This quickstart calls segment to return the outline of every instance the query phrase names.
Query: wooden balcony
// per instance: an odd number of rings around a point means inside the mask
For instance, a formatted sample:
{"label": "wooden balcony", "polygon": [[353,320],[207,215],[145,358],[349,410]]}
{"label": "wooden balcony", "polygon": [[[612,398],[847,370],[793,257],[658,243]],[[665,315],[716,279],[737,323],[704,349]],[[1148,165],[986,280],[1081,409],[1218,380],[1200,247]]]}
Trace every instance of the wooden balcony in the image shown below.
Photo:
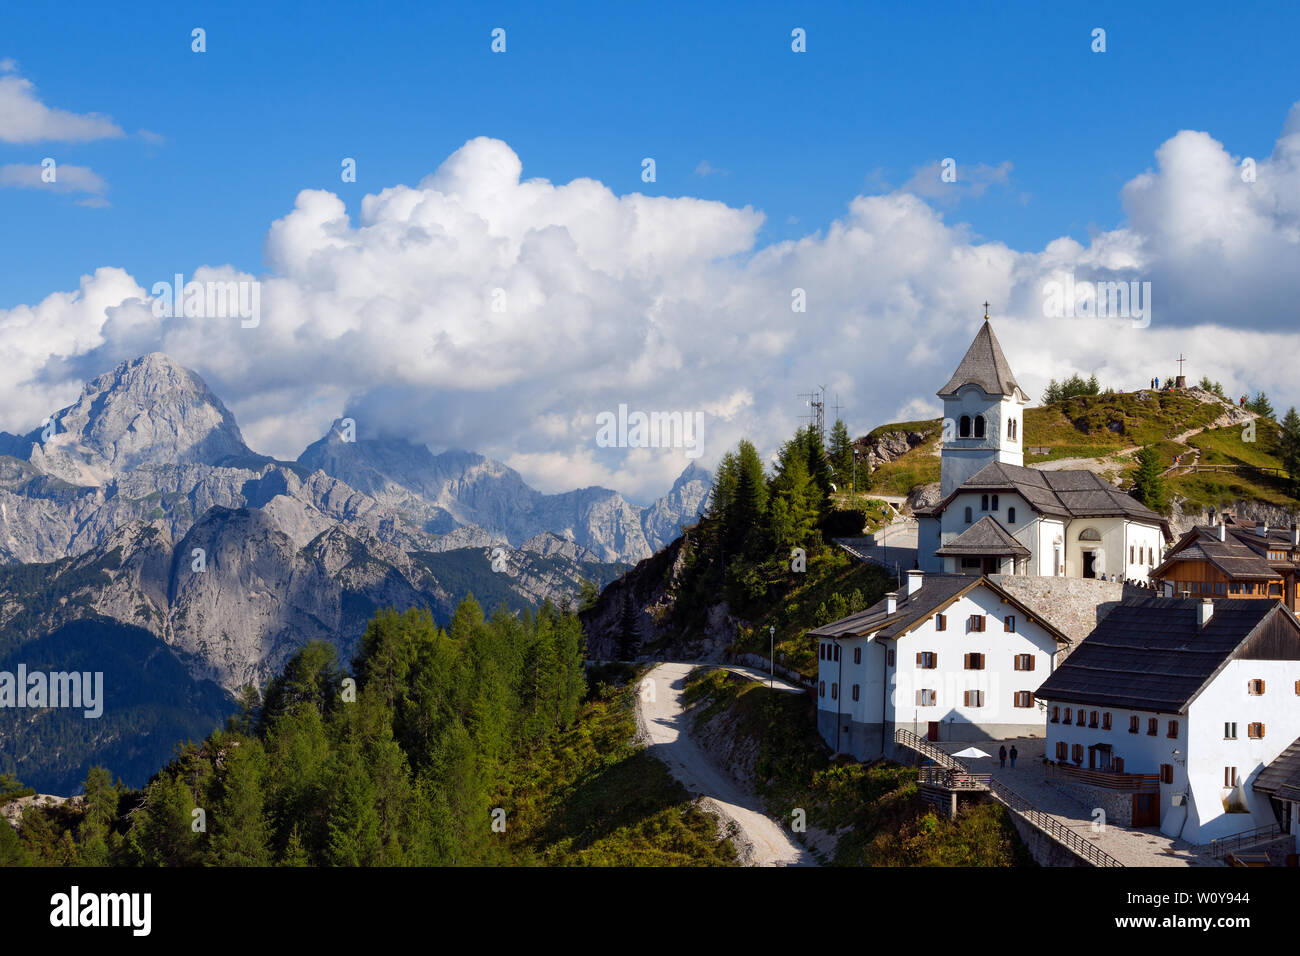
{"label": "wooden balcony", "polygon": [[1057,782],[1070,782],[1120,791],[1139,793],[1158,793],[1160,784],[1159,774],[1134,774],[1095,769],[1087,769],[1060,763],[1047,765],[1047,777]]}

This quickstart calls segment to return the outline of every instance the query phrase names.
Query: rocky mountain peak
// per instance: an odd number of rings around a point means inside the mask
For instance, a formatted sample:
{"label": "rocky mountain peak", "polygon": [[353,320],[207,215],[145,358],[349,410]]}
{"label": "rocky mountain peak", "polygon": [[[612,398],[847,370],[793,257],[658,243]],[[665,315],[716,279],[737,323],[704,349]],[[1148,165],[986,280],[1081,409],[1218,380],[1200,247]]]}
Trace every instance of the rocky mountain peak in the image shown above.
{"label": "rocky mountain peak", "polygon": [[111,371],[86,384],[77,402],[54,415],[54,433],[45,439],[40,427],[28,436],[32,443],[31,461],[41,469],[78,485],[97,485],[143,464],[217,464],[225,460],[253,458],[231,413],[200,376],[157,351],[123,362]]}

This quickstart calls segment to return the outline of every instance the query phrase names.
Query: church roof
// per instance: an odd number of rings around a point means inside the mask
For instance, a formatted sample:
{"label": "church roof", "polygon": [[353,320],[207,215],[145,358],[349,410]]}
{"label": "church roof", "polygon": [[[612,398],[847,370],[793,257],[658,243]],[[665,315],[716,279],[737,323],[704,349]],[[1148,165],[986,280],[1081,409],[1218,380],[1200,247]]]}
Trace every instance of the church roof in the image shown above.
{"label": "church roof", "polygon": [[1168,532],[1167,521],[1129,495],[1121,491],[1093,472],[1086,470],[1047,471],[1000,462],[993,462],[979,470],[932,509],[932,513],[941,513],[958,494],[976,491],[1015,491],[1036,511],[1047,516],[1066,518],[1093,517],[1124,517],[1158,525]]}
{"label": "church roof", "polygon": [[978,386],[988,395],[1013,395],[1020,390],[1009,365],[986,317],[985,321],[949,382],[937,394],[941,397],[953,396],[962,387],[968,385]]}
{"label": "church roof", "polygon": [[1008,532],[1000,523],[990,516],[984,516],[946,545],[938,549],[935,553],[941,556],[955,556],[1012,555],[1027,557],[1031,552]]}

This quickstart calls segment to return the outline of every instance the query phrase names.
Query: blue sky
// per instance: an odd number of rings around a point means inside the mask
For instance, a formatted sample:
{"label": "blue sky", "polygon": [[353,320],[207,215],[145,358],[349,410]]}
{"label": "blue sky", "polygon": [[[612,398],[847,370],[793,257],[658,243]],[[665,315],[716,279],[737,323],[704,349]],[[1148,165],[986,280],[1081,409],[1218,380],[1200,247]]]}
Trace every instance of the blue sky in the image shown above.
{"label": "blue sky", "polygon": [[[73,2],[59,18],[37,5],[9,5],[1,48],[51,107],[110,115],[129,136],[89,143],[0,144],[0,163],[37,163],[46,156],[91,167],[107,181],[109,208],[88,208],[32,190],[0,190],[5,222],[0,306],[34,301],[101,265],[119,265],[142,280],[206,262],[260,270],[262,236],[303,187],[335,189],[354,209],[362,193],[421,178],[467,138],[485,134],[508,141],[524,161],[524,176],[563,182],[590,175],[619,192],[700,196],[766,212],[760,243],[821,230],[859,193],[903,184],[920,168],[950,156],[960,165],[1012,163],[1008,180],[944,213],[970,223],[976,234],[1024,249],[1122,222],[1119,187],[1151,164],[1152,147],[1182,128],[1206,129],[1242,156],[1267,154],[1297,89],[1296,5],[1130,4],[957,3],[940,7],[918,4],[631,4],[405,5],[395,8],[324,2],[298,12],[259,4],[136,4],[128,12]],[[345,155],[358,159],[358,183],[344,188],[337,169]],[[794,25],[808,30],[808,53],[792,55],[789,34]],[[489,52],[491,28],[507,29],[507,54]],[[190,52],[192,26],[208,30],[207,53]],[[1107,53],[1090,51],[1092,28],[1107,29]],[[655,157],[658,182],[642,183],[640,160]],[[141,129],[164,137],[156,146],[135,135]],[[701,161],[722,172],[697,176]]]}
{"label": "blue sky", "polygon": [[[1050,378],[1089,373],[1118,388],[1138,388],[1189,352],[1189,374],[1220,379],[1230,392],[1267,390],[1282,407],[1300,401],[1294,373],[1300,330],[1300,7],[1292,5],[996,3],[912,4],[604,4],[368,7],[322,1],[296,11],[251,4],[92,6],[9,6],[0,40],[0,342],[0,429],[23,433],[116,363],[156,349],[199,371],[231,407],[253,448],[291,458],[345,412],[381,432],[500,457],[546,491],[603,483],[645,500],[661,493],[687,462],[681,454],[594,447],[595,417],[620,405],[705,414],[707,466],[744,435],[772,451],[799,421],[798,394],[825,382],[855,431],[938,413],[934,391],[956,366],[990,299],[997,331],[1023,385],[1035,396]],[[223,267],[265,286],[260,326],[153,318],[144,298],[155,282]],[[1151,283],[1156,309],[1140,328],[1048,316],[1042,289],[1066,276]],[[60,189],[31,188],[44,157],[59,163]],[[483,305],[496,288],[510,292],[510,314],[498,317]],[[955,159],[957,183],[940,183],[938,163]],[[1259,162],[1258,182],[1238,175],[1243,156]],[[808,312],[791,313],[792,289],[807,291]],[[357,160],[357,182],[340,181],[343,158]],[[206,30],[206,53],[191,52],[192,28]],[[791,52],[793,28],[806,30],[807,53]],[[506,53],[489,49],[495,27],[506,29]],[[642,158],[655,158],[657,181],[642,181]],[[1105,29],[1106,52],[1092,52],[1094,28]]]}

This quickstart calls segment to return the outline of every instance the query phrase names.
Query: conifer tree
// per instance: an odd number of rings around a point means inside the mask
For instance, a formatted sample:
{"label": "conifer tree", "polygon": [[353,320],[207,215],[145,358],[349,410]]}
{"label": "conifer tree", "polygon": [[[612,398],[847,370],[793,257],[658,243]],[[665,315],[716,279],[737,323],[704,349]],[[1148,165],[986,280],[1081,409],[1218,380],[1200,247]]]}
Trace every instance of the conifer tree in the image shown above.
{"label": "conifer tree", "polygon": [[1136,456],[1138,468],[1134,478],[1132,493],[1134,497],[1156,513],[1165,514],[1168,508],[1168,494],[1163,474],[1164,464],[1155,447],[1148,445],[1139,450]]}

